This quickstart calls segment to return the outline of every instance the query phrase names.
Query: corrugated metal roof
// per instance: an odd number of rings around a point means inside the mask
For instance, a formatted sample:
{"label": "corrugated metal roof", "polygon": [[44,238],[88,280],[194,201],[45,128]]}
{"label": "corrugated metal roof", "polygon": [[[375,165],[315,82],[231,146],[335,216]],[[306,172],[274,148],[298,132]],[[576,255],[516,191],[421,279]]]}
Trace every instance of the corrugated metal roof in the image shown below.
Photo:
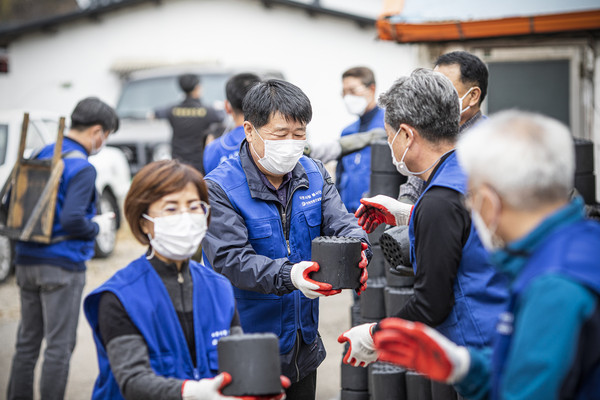
{"label": "corrugated metal roof", "polygon": [[477,0],[405,0],[404,8],[401,14],[390,17],[389,22],[394,23],[422,23],[429,22],[486,20],[539,15],[568,13],[600,9],[600,0]]}
{"label": "corrugated metal roof", "polygon": [[389,0],[387,6],[393,8],[397,13],[400,8],[401,13],[394,15],[386,9],[376,23],[379,39],[391,40],[403,43],[428,42],[435,42],[506,37],[550,35],[597,35],[600,31],[600,0],[572,0],[568,3],[563,0],[534,0],[530,1],[516,0],[497,1],[483,0],[476,3],[459,0],[443,3],[432,0],[407,0],[402,9],[402,0]]}

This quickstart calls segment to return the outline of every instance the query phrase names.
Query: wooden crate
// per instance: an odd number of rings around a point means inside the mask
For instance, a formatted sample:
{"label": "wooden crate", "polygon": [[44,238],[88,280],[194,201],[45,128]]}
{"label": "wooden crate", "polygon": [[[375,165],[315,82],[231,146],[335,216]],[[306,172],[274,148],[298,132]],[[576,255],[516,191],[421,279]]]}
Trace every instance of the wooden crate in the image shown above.
{"label": "wooden crate", "polygon": [[43,160],[33,159],[25,159],[24,155],[27,131],[29,123],[29,115],[25,112],[22,126],[18,158],[11,174],[0,194],[0,199],[4,198],[10,190],[10,197],[6,224],[0,227],[0,233],[13,239],[45,243],[50,243],[52,239],[52,227],[54,219],[58,188],[64,167],[62,156],[62,146],[65,122],[64,116],[60,118],[56,144],[52,158]]}

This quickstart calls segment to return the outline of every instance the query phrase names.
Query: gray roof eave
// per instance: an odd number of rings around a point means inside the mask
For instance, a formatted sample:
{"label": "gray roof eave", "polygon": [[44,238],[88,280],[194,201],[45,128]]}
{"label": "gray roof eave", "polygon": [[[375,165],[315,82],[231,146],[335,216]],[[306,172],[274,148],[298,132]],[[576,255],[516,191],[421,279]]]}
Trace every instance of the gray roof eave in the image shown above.
{"label": "gray roof eave", "polygon": [[[41,31],[52,31],[63,24],[86,18],[91,19],[98,19],[101,15],[121,9],[146,3],[152,3],[161,4],[163,0],[117,0],[107,5],[80,10],[70,13],[50,17],[33,21],[10,25],[0,26],[0,47],[6,47],[12,42],[21,36],[32,32]],[[346,19],[356,22],[360,27],[369,26],[374,26],[375,19],[322,7],[316,3],[311,4],[301,3],[291,0],[260,0],[265,7],[269,8],[275,5],[283,5],[304,10],[310,15],[326,15]]]}

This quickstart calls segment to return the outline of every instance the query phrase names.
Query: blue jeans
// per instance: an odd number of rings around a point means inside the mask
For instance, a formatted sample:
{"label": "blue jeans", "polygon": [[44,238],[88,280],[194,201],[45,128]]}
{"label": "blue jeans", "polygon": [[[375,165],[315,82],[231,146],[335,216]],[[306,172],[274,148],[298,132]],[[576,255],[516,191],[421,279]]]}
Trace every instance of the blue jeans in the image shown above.
{"label": "blue jeans", "polygon": [[21,318],[17,334],[16,350],[13,359],[8,388],[7,399],[33,399],[34,369],[39,356],[42,339],[47,340],[41,372],[40,391],[42,399],[63,399],[65,391],[69,369],[70,358],[76,342],[76,334],[83,288],[85,284],[85,271],[70,271],[53,265],[16,265],[17,283],[20,287],[21,307]]}

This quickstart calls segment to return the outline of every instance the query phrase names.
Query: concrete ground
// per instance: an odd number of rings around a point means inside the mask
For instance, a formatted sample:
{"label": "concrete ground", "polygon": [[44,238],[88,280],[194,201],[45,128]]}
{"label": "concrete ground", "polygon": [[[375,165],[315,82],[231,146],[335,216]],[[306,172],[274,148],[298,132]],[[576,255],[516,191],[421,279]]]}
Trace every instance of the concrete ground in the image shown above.
{"label": "concrete ground", "polygon": [[[340,294],[320,301],[320,331],[328,353],[327,357],[318,370],[317,389],[317,400],[338,399],[340,390],[340,365],[343,346],[336,341],[339,334],[350,327],[350,306],[352,302],[352,293],[347,289]],[[79,322],[76,347],[72,357],[66,396],[66,400],[77,400],[90,398],[93,385],[98,371],[95,347],[89,326],[81,312]],[[4,283],[0,285],[0,399],[5,398],[20,311],[19,292],[13,275]],[[107,279],[116,271],[141,254],[145,249],[134,240],[127,227],[120,230],[115,252],[107,259],[94,259],[89,262],[84,296]],[[39,375],[39,362],[36,379]],[[36,391],[36,399],[40,398]]]}

